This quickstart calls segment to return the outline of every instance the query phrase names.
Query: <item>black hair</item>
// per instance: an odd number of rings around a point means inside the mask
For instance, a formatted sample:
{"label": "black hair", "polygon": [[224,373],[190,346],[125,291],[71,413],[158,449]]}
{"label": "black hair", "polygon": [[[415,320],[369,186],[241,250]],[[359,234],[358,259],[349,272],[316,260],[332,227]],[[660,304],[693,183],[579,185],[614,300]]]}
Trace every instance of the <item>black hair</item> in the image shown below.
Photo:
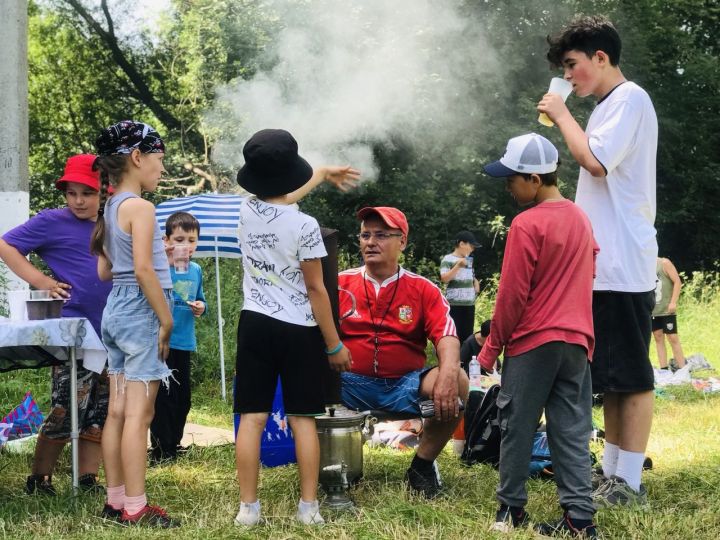
{"label": "black hair", "polygon": [[105,232],[104,211],[108,193],[108,189],[110,185],[115,186],[119,184],[122,175],[127,169],[129,154],[119,154],[117,155],[101,155],[96,158],[93,164],[93,170],[100,170],[100,196],[98,212],[98,216],[91,237],[90,252],[95,255],[100,255],[104,253],[104,240]]}
{"label": "black hair", "polygon": [[[557,186],[557,171],[553,171],[553,172],[541,174],[533,173],[538,175],[541,180],[543,185],[548,186]],[[525,180],[529,180],[532,174],[524,173],[519,173]]]}
{"label": "black hair", "polygon": [[488,337],[490,333],[491,327],[491,322],[490,320],[486,320],[481,324],[480,329],[480,333],[482,337]]}
{"label": "black hair", "polygon": [[176,228],[181,228],[184,232],[189,233],[196,230],[199,236],[200,230],[200,223],[192,214],[183,211],[179,211],[170,215],[167,219],[165,225],[165,232],[167,237],[171,236]]}
{"label": "black hair", "polygon": [[586,16],[580,15],[575,18],[557,34],[546,37],[550,47],[547,54],[547,58],[552,65],[561,68],[564,54],[569,51],[576,50],[583,52],[590,58],[600,50],[607,54],[611,64],[616,67],[619,63],[621,52],[621,40],[619,34],[610,20],[603,16]]}

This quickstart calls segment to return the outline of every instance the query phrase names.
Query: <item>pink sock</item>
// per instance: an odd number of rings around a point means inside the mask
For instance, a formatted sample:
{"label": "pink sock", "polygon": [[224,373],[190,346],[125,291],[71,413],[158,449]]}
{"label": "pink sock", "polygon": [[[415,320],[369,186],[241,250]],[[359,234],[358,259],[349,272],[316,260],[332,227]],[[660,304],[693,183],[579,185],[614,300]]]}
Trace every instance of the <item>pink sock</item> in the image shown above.
{"label": "pink sock", "polygon": [[146,494],[141,494],[143,495],[133,497],[126,496],[124,500],[124,509],[126,514],[131,515],[137,514],[141,510],[147,505],[147,501]]}
{"label": "pink sock", "polygon": [[107,487],[107,504],[116,510],[122,510],[124,506],[125,496],[125,485],[122,485],[114,487]]}

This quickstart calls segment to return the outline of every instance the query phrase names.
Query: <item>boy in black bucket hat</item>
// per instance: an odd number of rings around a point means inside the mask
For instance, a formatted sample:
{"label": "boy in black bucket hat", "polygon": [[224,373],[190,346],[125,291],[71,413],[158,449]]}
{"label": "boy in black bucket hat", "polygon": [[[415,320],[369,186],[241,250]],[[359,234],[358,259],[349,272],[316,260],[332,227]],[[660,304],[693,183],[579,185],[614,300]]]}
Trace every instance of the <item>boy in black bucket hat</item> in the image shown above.
{"label": "boy in black bucket hat", "polygon": [[338,337],[322,275],[321,258],[327,255],[317,221],[298,210],[294,203],[321,182],[328,181],[343,189],[350,188],[360,173],[350,167],[323,167],[315,170],[299,155],[297,142],[287,130],[265,129],[252,136],[242,149],[246,162],[237,175],[238,184],[254,195],[244,200],[240,208],[240,243],[243,255],[243,285],[244,303],[238,327],[236,369],[237,377],[234,410],[241,415],[236,444],[236,458],[241,501],[235,524],[252,527],[260,521],[260,506],[257,495],[260,441],[272,404],[278,375],[281,381],[284,405],[294,437],[300,477],[301,494],[296,519],[306,525],[325,523],[318,508],[319,446],[314,417],[325,413],[322,389],[322,363],[327,357],[333,369],[342,372],[350,367],[350,354]]}

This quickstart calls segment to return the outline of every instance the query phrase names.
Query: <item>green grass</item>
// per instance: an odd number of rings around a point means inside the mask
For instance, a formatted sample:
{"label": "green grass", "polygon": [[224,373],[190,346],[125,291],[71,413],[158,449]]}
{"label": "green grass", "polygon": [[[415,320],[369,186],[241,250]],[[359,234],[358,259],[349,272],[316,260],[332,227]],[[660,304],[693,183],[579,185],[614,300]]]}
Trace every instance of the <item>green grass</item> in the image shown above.
{"label": "green grass", "polygon": [[[165,538],[324,538],[353,539],[397,538],[534,538],[530,531],[520,531],[511,535],[494,535],[486,532],[494,517],[497,472],[488,466],[463,467],[447,447],[439,459],[448,495],[431,503],[408,495],[401,480],[413,454],[381,449],[365,449],[365,479],[352,493],[358,509],[349,513],[325,513],[328,524],[316,529],[296,525],[293,519],[299,491],[296,467],[292,466],[261,470],[260,498],[268,524],[250,532],[237,529],[231,522],[237,510],[238,492],[235,479],[233,446],[193,450],[177,464],[151,469],[148,474],[148,498],[164,506],[185,525],[179,531],[129,530],[97,518],[103,498],[89,496],[69,497],[69,452],[64,454],[54,480],[62,495],[53,499],[21,494],[30,463],[31,454],[0,454],[0,537],[13,539],[48,538]],[[655,416],[648,452],[656,467],[644,475],[650,502],[649,508],[602,510],[596,520],[606,538],[711,539],[720,538],[720,395],[706,395],[686,386],[670,388],[656,400]],[[720,296],[695,301],[692,297],[682,298],[679,326],[686,353],[703,352],[714,366],[720,362],[720,344],[715,332],[720,325]],[[44,410],[48,410],[49,370],[0,373],[0,410],[5,411],[20,401],[26,389],[32,389]],[[219,400],[219,381],[207,381],[196,387],[190,421],[229,428],[232,424],[231,403]],[[534,479],[527,484],[530,497],[528,511],[535,520],[553,519],[560,514],[554,484]]]}

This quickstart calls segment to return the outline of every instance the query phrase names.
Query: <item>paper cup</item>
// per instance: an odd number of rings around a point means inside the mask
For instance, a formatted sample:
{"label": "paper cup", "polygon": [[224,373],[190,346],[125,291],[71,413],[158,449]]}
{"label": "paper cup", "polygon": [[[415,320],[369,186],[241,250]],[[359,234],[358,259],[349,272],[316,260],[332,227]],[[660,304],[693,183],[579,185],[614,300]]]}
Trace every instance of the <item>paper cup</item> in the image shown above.
{"label": "paper cup", "polygon": [[7,297],[9,310],[10,320],[15,321],[22,321],[27,320],[27,315],[26,302],[30,297],[30,290],[17,290],[15,291],[7,291]]}
{"label": "paper cup", "polygon": [[[564,102],[572,91],[572,83],[560,77],[553,77],[551,81],[548,92],[560,95]],[[544,113],[540,113],[537,121],[548,127],[554,126],[554,122]]]}

